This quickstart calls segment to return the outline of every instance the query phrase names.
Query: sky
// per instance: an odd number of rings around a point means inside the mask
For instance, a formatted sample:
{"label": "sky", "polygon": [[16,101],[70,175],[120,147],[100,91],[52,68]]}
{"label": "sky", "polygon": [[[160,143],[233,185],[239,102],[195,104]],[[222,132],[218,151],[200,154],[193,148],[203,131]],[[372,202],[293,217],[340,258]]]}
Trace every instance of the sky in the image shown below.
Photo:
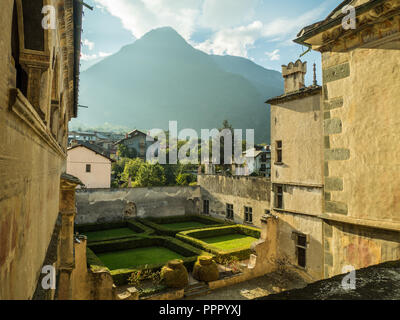
{"label": "sky", "polygon": [[[342,0],[310,0],[304,1],[292,0],[136,0],[83,0],[94,8],[93,12],[85,8],[82,38],[82,46],[81,69],[84,70],[108,56],[119,51],[124,46],[131,43],[153,29],[168,26],[172,27],[194,47],[207,53],[222,55],[231,55],[245,57],[266,68],[281,71],[281,66],[297,60],[307,48],[292,42],[301,29],[309,24],[324,19]],[[306,79],[306,85],[310,85],[312,81],[312,64],[317,63],[317,78],[321,83],[321,58],[319,53],[313,51],[300,58],[304,61],[308,61],[308,73]]]}

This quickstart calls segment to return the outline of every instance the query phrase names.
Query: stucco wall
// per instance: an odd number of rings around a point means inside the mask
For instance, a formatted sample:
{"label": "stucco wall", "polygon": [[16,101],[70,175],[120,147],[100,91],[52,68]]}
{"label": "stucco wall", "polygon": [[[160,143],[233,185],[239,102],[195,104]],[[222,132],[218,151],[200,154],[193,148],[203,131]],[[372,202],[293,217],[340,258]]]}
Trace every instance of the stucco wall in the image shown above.
{"label": "stucco wall", "polygon": [[[78,178],[85,184],[86,188],[109,188],[111,184],[111,160],[108,159],[82,146],[68,150],[67,165],[67,173],[72,175]],[[87,163],[91,165],[91,171],[86,173],[86,167]]]}
{"label": "stucco wall", "polygon": [[[311,96],[298,99],[271,106],[271,135],[272,163],[271,180],[275,183],[296,183],[321,185],[323,178],[322,156],[323,152],[323,138],[322,129],[323,121],[321,109],[321,95],[317,94]],[[276,141],[282,141],[282,165],[276,165]]]}
{"label": "stucco wall", "polygon": [[118,221],[122,220],[125,210],[131,202],[135,203],[138,217],[156,217],[169,216],[199,213],[199,207],[200,189],[197,187],[153,187],[151,188],[110,189],[101,189],[77,190],[76,195],[77,214],[75,220],[75,224],[100,223]]}
{"label": "stucco wall", "polygon": [[[64,82],[64,67],[72,68],[64,58],[69,56],[67,48],[61,49],[59,36],[62,32],[66,38],[72,35],[61,30],[48,33],[46,48],[50,48],[48,60],[50,66],[42,75],[38,85],[38,90],[33,90],[36,94],[40,93],[40,107],[46,111],[46,124],[29,111],[33,109],[28,103],[18,106],[27,113],[15,111],[14,106],[10,107],[10,89],[16,88],[16,72],[11,54],[11,31],[14,0],[1,0],[0,35],[0,141],[0,299],[30,299],[33,295],[59,211],[60,176],[65,168],[65,156],[61,151],[66,145],[66,135],[61,133],[52,137],[50,126],[51,86],[53,74],[57,67],[51,69],[52,52],[56,53],[61,66],[59,84],[59,92],[64,92],[63,103],[60,107],[60,111],[66,122],[60,121],[56,129],[66,128],[70,115],[69,88],[65,88],[64,84],[69,85],[68,81]],[[49,0],[47,4],[55,4],[56,1]]]}
{"label": "stucco wall", "polygon": [[[314,217],[302,215],[286,213],[280,213],[278,222],[278,260],[289,262],[291,265],[296,266],[313,278],[309,280],[315,281],[323,278],[324,273],[323,262],[323,245],[322,220]],[[306,235],[308,240],[306,252],[306,267],[304,268],[298,266],[296,251],[296,240],[292,234],[297,232]]]}
{"label": "stucco wall", "polygon": [[265,214],[265,211],[270,209],[270,197],[271,185],[269,180],[265,178],[240,176],[230,177],[215,175],[198,175],[198,184],[200,187],[202,200],[207,199],[210,201],[209,206],[210,214],[215,217],[222,218],[226,217],[226,204],[232,204],[234,212],[234,221],[238,223],[244,223],[244,206],[251,207],[253,211],[253,224],[257,227],[261,227],[260,217]]}
{"label": "stucco wall", "polygon": [[[326,111],[329,115],[329,119],[325,120],[325,134],[330,138],[324,154],[328,173],[326,179],[335,178],[341,183],[338,188],[330,192],[331,199],[325,206],[326,213],[341,214],[351,218],[366,219],[373,221],[400,222],[400,181],[399,177],[400,159],[399,147],[400,143],[400,64],[400,39],[372,49],[366,49],[358,48],[349,52],[335,52],[323,54],[323,67],[325,74],[330,75],[337,66],[348,67],[348,73],[338,79],[329,79],[326,84],[324,95],[327,100],[325,106]],[[341,128],[336,131],[331,131],[333,121],[340,123]],[[330,109],[331,102],[341,99],[342,103],[336,104],[336,108]]]}
{"label": "stucco wall", "polygon": [[400,260],[400,232],[358,226],[333,222],[329,222],[325,227],[325,258],[326,278],[334,275],[343,273],[343,266],[350,265],[357,269],[387,261]]}

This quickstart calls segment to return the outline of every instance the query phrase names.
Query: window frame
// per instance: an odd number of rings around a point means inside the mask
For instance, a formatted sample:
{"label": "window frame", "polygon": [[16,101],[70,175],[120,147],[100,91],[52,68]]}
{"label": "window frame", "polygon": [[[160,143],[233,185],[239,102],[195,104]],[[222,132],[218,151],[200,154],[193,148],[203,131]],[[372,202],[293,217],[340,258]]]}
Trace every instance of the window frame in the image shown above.
{"label": "window frame", "polygon": [[276,153],[275,164],[282,164],[283,162],[283,144],[282,140],[276,140],[275,145],[276,143]]}
{"label": "window frame", "polygon": [[[298,267],[306,269],[307,265],[307,256],[308,242],[308,238],[306,234],[298,233],[294,232],[296,256],[297,262],[296,260],[297,264]],[[304,245],[300,243],[299,239],[302,238],[304,239]],[[304,252],[304,258],[302,254],[301,257],[299,251]],[[301,259],[304,259],[304,265],[301,264]]]}
{"label": "window frame", "polygon": [[203,199],[203,214],[208,214],[206,215],[210,214],[209,207],[209,201],[210,203],[209,199]]}
{"label": "window frame", "polygon": [[227,202],[226,207],[226,218],[230,220],[234,220],[234,213],[233,204],[228,204]]}
{"label": "window frame", "polygon": [[252,207],[244,206],[244,220],[246,223],[253,224],[253,214]]}
{"label": "window frame", "polygon": [[[283,189],[283,185],[277,185],[275,191],[275,208],[280,209],[284,209],[283,198],[284,191]],[[279,188],[282,191],[280,192],[279,193]]]}
{"label": "window frame", "polygon": [[91,164],[86,164],[85,172],[87,173],[91,173],[92,171],[92,169]]}

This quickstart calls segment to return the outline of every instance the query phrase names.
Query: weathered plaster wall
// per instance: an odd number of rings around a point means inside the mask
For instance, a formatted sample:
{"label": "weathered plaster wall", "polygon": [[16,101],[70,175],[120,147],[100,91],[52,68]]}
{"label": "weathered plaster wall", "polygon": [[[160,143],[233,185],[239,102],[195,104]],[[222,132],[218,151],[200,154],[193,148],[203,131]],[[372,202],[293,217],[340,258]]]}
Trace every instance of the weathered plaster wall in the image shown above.
{"label": "weathered plaster wall", "polygon": [[[323,245],[322,220],[314,217],[302,215],[286,213],[280,213],[278,216],[278,260],[285,261],[301,269],[311,276],[313,281],[323,278]],[[296,251],[296,241],[292,234],[299,233],[306,235],[308,240],[306,252],[306,269],[298,266]]]}
{"label": "weathered plaster wall", "polygon": [[[0,299],[28,299],[32,298],[46,253],[55,225],[59,210],[60,175],[65,168],[65,155],[55,150],[61,150],[66,138],[66,126],[70,116],[68,107],[69,103],[69,88],[65,88],[60,75],[64,75],[63,70],[58,70],[60,77],[58,94],[64,90],[64,103],[61,107],[64,112],[66,121],[56,125],[60,132],[52,136],[50,127],[52,123],[50,114],[51,100],[51,81],[55,70],[50,67],[43,73],[36,94],[40,93],[40,105],[46,113],[46,123],[34,117],[34,109],[26,99],[23,104],[20,99],[18,107],[27,112],[18,114],[18,110],[10,107],[10,90],[16,87],[16,71],[11,53],[11,33],[14,0],[3,0],[1,4],[0,37],[0,152]],[[57,55],[61,68],[69,65],[62,53],[59,36],[62,30],[47,33],[46,47],[51,48],[48,59],[50,64],[53,51]],[[56,1],[48,1],[50,5]]]}
{"label": "weathered plaster wall", "polygon": [[117,221],[122,220],[125,210],[131,202],[135,203],[138,217],[158,217],[199,213],[199,207],[200,191],[199,187],[154,187],[150,188],[111,189],[103,189],[77,190],[76,196],[77,212],[75,219],[75,224],[98,223]]}
{"label": "weathered plaster wall", "polygon": [[[273,168],[271,174],[271,179],[273,183],[298,183],[312,185],[321,185],[323,177],[323,169],[321,161],[323,152],[323,137],[322,133],[323,117],[321,110],[321,94],[314,95],[285,102],[271,106],[271,136],[272,158]],[[276,141],[282,141],[282,164],[277,165]]]}
{"label": "weathered plaster wall", "polygon": [[[72,175],[78,178],[85,184],[86,188],[109,188],[111,184],[111,160],[108,159],[84,147],[75,147],[75,148],[68,150],[67,165],[67,173]],[[91,171],[86,173],[86,167],[87,163],[91,165]]]}
{"label": "weathered plaster wall", "polygon": [[283,210],[276,208],[276,189],[272,189],[273,205],[274,211],[286,211],[296,213],[302,213],[316,216],[322,214],[323,188],[321,187],[297,186],[289,185],[283,185]]}
{"label": "weathered plaster wall", "polygon": [[347,265],[354,266],[355,270],[387,261],[400,260],[400,232],[358,226],[333,222],[328,222],[324,228],[325,240],[325,276],[328,277],[343,273],[343,267]]}
{"label": "weathered plaster wall", "polygon": [[[335,52],[323,54],[323,67],[326,81],[324,90],[326,119],[325,124],[326,145],[325,154],[325,161],[326,172],[325,183],[336,179],[331,188],[326,190],[330,199],[325,204],[325,212],[353,218],[374,221],[400,223],[400,181],[399,177],[400,159],[399,147],[400,143],[400,39],[372,49],[364,49],[360,48],[344,53]],[[341,68],[345,73],[338,72],[336,77],[331,76],[332,72]]]}
{"label": "weathered plaster wall", "polygon": [[238,223],[244,223],[244,206],[251,207],[253,211],[253,224],[257,227],[261,226],[261,218],[265,211],[270,209],[270,200],[271,184],[269,180],[265,178],[240,176],[230,177],[215,175],[198,175],[198,184],[200,187],[202,200],[207,199],[210,201],[209,205],[210,215],[220,218],[226,217],[226,204],[233,204],[234,216],[234,221]]}

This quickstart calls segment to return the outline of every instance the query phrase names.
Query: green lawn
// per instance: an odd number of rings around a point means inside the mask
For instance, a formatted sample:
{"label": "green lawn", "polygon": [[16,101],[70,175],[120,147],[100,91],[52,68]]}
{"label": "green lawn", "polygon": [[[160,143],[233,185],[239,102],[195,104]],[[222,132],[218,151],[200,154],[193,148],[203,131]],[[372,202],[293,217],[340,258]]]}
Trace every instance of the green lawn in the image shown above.
{"label": "green lawn", "polygon": [[107,240],[117,238],[121,238],[135,235],[137,233],[132,230],[128,228],[116,228],[118,229],[113,229],[97,231],[83,233],[88,237],[88,241],[94,241]]}
{"label": "green lawn", "polygon": [[149,264],[158,264],[165,263],[171,260],[176,259],[181,259],[184,257],[179,254],[164,247],[145,247],[141,248],[137,248],[128,250],[118,251],[106,253],[101,253],[97,254],[98,258],[111,270],[130,268],[144,265]]}
{"label": "green lawn", "polygon": [[164,224],[160,224],[164,227],[168,229],[174,230],[185,229],[193,229],[207,227],[208,225],[201,222],[195,221],[185,221],[183,222],[172,223]]}
{"label": "green lawn", "polygon": [[250,248],[252,243],[258,240],[258,239],[248,236],[240,234],[233,233],[231,234],[199,239],[218,248],[224,251],[229,251],[237,249]]}

